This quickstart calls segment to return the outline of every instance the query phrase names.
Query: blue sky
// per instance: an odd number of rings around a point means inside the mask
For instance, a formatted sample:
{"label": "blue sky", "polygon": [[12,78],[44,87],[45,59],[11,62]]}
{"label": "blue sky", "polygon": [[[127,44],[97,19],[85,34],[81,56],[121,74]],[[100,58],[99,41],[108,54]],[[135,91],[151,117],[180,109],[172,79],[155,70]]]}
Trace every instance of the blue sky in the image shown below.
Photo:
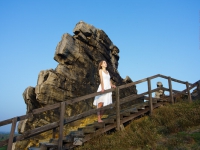
{"label": "blue sky", "polygon": [[[61,0],[57,1],[49,0],[45,0],[41,1],[37,0],[12,0],[0,0],[0,62],[1,66],[0,87],[0,121],[17,116],[24,115],[26,111],[26,107],[22,95],[26,87],[31,86],[36,86],[38,75],[41,70],[47,70],[56,67],[58,63],[53,59],[56,46],[65,32],[73,35],[73,30],[76,24],[81,20],[93,25],[97,28],[104,30],[112,41],[120,50],[119,71],[123,79],[128,75],[134,81],[148,77],[157,74],[161,74],[193,83],[200,79],[199,63],[200,47],[200,0],[170,0],[166,1],[162,0],[98,0],[79,0],[75,1],[69,0]],[[146,83],[137,86],[138,94],[147,90]],[[186,87],[180,84],[172,83],[173,88],[177,90],[182,90]],[[152,82],[154,88],[157,81],[162,81],[165,87],[168,86],[166,81],[161,79],[157,79]],[[0,131],[4,130],[9,130],[9,126],[0,127]]]}

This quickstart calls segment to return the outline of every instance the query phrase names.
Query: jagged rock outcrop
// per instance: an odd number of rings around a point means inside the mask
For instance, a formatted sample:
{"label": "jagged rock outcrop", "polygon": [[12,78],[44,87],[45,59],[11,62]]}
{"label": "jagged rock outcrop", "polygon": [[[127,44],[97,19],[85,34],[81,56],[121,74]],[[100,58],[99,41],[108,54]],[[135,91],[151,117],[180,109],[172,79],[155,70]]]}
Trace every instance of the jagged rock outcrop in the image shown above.
{"label": "jagged rock outcrop", "polygon": [[[67,33],[63,35],[61,40],[58,44],[55,51],[54,60],[58,61],[58,66],[54,69],[48,70],[44,70],[39,73],[38,79],[36,87],[29,87],[24,91],[23,95],[25,102],[27,105],[27,113],[31,112],[33,108],[34,109],[46,106],[52,104],[73,99],[74,98],[89,94],[97,91],[98,86],[100,82],[98,74],[98,64],[101,60],[105,60],[109,66],[107,68],[111,76],[112,81],[116,86],[132,82],[129,76],[124,79],[123,80],[118,71],[119,49],[112,42],[106,33],[102,30],[98,29],[93,26],[81,21],[77,23],[73,31],[75,35],[71,35]],[[30,119],[20,123],[18,130],[20,133],[27,130],[32,129],[51,122],[58,121],[59,114],[56,109],[55,111],[50,111],[34,116]],[[93,108],[93,98],[85,101],[78,103],[74,105],[68,105],[66,108],[66,116],[71,116],[87,110]],[[120,98],[131,94],[137,94],[137,91],[135,85],[120,92]],[[115,101],[114,97],[115,95],[113,92],[113,101]]]}

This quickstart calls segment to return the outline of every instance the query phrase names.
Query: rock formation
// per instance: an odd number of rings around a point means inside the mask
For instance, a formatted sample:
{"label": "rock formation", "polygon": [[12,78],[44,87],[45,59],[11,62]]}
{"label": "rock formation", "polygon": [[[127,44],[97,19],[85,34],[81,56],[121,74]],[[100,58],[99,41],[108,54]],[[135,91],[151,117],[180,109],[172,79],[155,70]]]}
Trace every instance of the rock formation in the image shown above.
{"label": "rock formation", "polygon": [[[160,91],[156,91],[155,94],[155,98],[159,98],[164,97],[164,91],[162,90],[158,90]],[[158,88],[162,88],[163,86],[162,82],[157,82],[157,86]]]}
{"label": "rock formation", "polygon": [[[34,109],[46,106],[52,104],[73,99],[74,98],[89,94],[97,91],[98,86],[100,82],[97,67],[98,69],[98,64],[101,60],[105,60],[109,66],[107,68],[111,76],[112,83],[117,86],[128,83],[133,82],[128,76],[123,80],[118,71],[119,49],[112,42],[108,36],[103,30],[95,28],[95,27],[84,22],[80,20],[76,25],[73,31],[74,32],[73,36],[67,33],[63,35],[61,40],[57,45],[55,53],[54,58],[58,63],[57,68],[49,70],[44,70],[39,73],[38,79],[36,87],[29,87],[24,91],[23,95],[25,102],[27,105],[27,113],[29,113]],[[20,123],[18,127],[19,133],[38,127],[51,122],[58,121],[59,114],[56,110],[33,116],[33,117]],[[93,99],[89,99],[82,102],[77,103],[74,105],[68,105],[66,108],[66,116],[72,116],[81,112],[94,108],[93,104]],[[137,94],[137,91],[135,85],[120,92],[120,97],[127,96],[131,94]],[[24,141],[26,146],[30,145],[30,141]],[[43,138],[48,135],[40,136],[37,140],[42,137]],[[15,146],[20,145],[20,142]],[[113,98],[115,95],[113,92]],[[112,101],[115,101],[114,97]]]}

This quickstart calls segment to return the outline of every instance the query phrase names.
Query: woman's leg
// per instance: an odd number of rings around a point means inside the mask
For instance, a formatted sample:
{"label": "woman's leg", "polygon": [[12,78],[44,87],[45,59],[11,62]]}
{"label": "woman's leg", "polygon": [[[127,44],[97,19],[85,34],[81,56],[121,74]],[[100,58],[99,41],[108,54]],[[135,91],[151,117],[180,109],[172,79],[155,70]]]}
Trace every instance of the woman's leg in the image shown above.
{"label": "woman's leg", "polygon": [[100,113],[100,117],[101,119],[104,113],[104,110],[101,110]]}
{"label": "woman's leg", "polygon": [[[97,112],[98,122],[104,122],[101,120],[102,114],[102,112],[100,111]],[[101,101],[99,104],[98,102],[98,107],[96,108],[100,108],[103,107],[103,103]]]}

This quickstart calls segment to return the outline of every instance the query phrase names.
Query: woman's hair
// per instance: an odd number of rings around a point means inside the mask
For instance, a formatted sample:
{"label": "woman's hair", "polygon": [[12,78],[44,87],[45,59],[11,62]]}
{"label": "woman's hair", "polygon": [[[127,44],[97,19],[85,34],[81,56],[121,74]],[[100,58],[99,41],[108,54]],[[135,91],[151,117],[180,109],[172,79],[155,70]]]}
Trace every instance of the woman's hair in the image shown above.
{"label": "woman's hair", "polygon": [[103,62],[104,61],[106,60],[102,60],[102,62],[101,60],[98,66],[98,70],[102,69],[102,66],[101,66]]}

